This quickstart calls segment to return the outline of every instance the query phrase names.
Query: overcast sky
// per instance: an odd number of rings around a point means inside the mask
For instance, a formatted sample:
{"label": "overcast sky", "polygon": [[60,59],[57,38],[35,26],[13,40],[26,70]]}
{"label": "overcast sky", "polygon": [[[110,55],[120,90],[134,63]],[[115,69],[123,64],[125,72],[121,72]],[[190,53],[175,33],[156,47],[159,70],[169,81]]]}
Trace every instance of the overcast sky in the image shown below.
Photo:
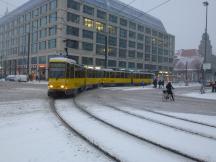
{"label": "overcast sky", "polygon": [[[166,4],[156,9],[149,13],[150,14],[160,19],[163,23],[168,33],[174,35],[176,40],[176,50],[181,49],[185,49],[198,48],[203,33],[205,28],[205,8],[202,3],[205,0],[171,0]],[[216,0],[208,0],[209,4],[208,27],[208,33],[209,33],[213,48],[213,53],[216,54]],[[128,4],[132,2],[132,6],[145,12],[161,3],[167,0],[120,0],[123,2]],[[13,9],[27,1],[28,0],[10,0],[8,4],[2,2],[2,1],[7,2],[7,0],[0,0],[0,15],[3,15],[8,6],[9,11],[13,10]]]}

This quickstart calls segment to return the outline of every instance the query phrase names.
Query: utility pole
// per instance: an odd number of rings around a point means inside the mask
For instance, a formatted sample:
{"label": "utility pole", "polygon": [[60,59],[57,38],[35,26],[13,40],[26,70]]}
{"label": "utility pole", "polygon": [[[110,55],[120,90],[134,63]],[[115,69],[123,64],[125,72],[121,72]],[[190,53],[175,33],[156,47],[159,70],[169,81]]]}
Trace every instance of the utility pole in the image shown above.
{"label": "utility pole", "polygon": [[[206,62],[207,47],[207,30],[208,16],[208,5],[209,5],[208,1],[204,1],[206,2],[203,2],[203,4],[206,8],[206,16],[205,31],[205,48],[204,59],[202,69],[202,79],[203,89],[205,87],[206,79],[204,65]],[[203,91],[204,93],[206,92],[204,91]]]}
{"label": "utility pole", "polygon": [[27,77],[29,81],[30,69],[30,43],[31,45],[30,38],[30,32],[28,32],[28,42],[27,55]]}
{"label": "utility pole", "polygon": [[186,77],[185,86],[188,86],[188,61],[186,61],[186,74],[185,79]]}
{"label": "utility pole", "polygon": [[105,58],[104,67],[107,68],[108,66],[108,37],[106,34],[105,39]]}

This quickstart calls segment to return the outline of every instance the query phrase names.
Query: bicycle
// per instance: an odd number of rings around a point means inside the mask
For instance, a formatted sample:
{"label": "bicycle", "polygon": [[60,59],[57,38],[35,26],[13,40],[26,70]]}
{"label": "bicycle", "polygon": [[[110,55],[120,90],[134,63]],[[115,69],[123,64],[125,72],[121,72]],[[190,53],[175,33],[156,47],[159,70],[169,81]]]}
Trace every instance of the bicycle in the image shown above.
{"label": "bicycle", "polygon": [[[164,90],[162,91],[163,93],[162,93],[162,100],[164,103],[165,101],[174,101],[175,97],[174,97],[174,93],[173,93],[173,98],[172,98],[172,95],[171,94],[169,94],[167,90]],[[174,99],[173,99],[174,98]]]}

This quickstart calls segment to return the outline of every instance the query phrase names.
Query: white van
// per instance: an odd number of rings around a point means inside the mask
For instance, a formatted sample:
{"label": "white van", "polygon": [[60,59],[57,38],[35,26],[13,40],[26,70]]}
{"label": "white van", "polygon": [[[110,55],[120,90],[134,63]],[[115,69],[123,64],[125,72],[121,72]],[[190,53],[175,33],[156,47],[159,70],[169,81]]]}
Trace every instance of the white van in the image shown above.
{"label": "white van", "polygon": [[16,75],[17,81],[22,82],[27,82],[27,75]]}

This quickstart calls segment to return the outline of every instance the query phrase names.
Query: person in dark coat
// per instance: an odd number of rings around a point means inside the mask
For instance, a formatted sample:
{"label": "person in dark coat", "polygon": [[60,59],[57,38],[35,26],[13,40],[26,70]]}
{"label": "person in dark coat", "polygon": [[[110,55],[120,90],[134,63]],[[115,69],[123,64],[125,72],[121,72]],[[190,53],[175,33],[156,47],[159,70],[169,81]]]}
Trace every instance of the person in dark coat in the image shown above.
{"label": "person in dark coat", "polygon": [[160,80],[158,82],[159,88],[160,90],[162,83],[162,81]]}
{"label": "person in dark coat", "polygon": [[164,88],[164,80],[162,80],[161,83],[161,87]]}
{"label": "person in dark coat", "polygon": [[166,84],[167,93],[171,95],[173,100],[174,102],[175,100],[173,94],[172,89],[174,89],[171,83],[172,82],[168,82],[167,86]]}
{"label": "person in dark coat", "polygon": [[154,88],[157,88],[157,79],[156,77],[153,81]]}

